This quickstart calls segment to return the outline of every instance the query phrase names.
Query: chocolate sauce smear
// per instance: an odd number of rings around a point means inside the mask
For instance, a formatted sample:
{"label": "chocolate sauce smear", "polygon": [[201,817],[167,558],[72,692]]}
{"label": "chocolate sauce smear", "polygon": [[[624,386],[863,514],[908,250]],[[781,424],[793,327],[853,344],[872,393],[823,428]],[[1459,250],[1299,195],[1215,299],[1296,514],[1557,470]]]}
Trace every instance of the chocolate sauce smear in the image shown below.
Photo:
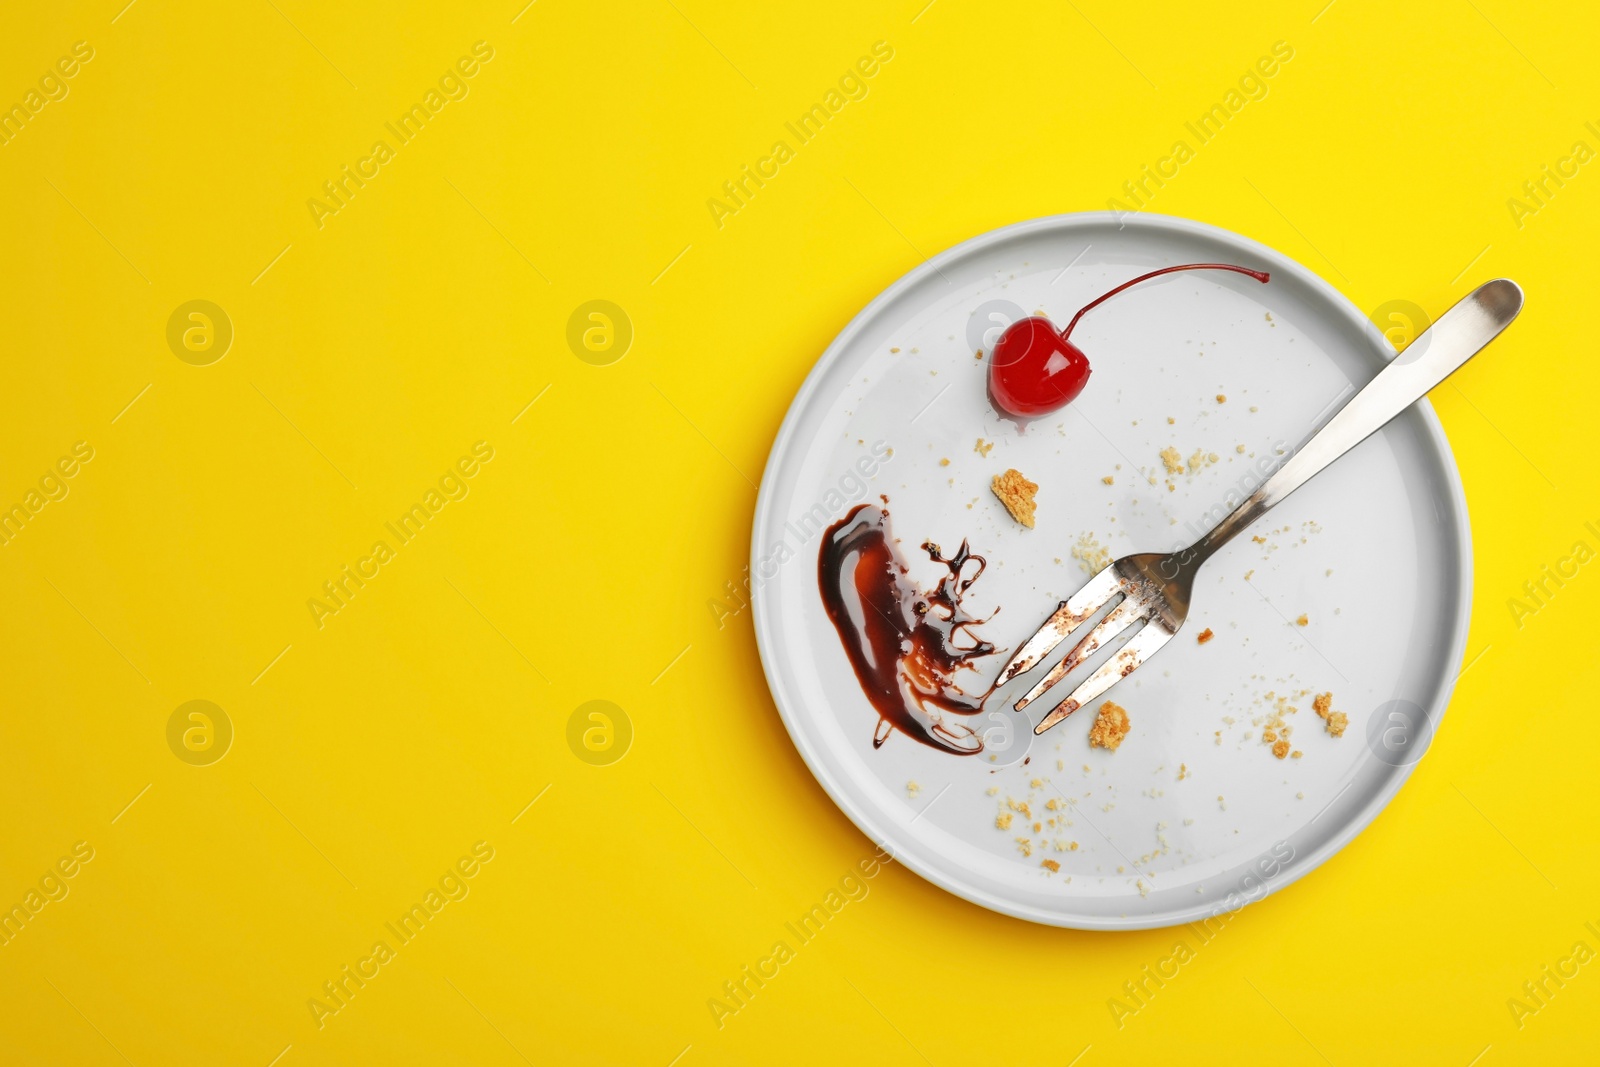
{"label": "chocolate sauce smear", "polygon": [[987,567],[983,557],[973,554],[965,540],[953,556],[946,558],[935,543],[921,546],[947,572],[931,592],[922,592],[909,580],[909,570],[896,553],[889,532],[887,510],[874,504],[862,504],[826,531],[819,556],[819,583],[823,601],[861,685],[880,718],[872,740],[876,749],[895,728],[929,747],[969,756],[983,750],[982,738],[957,718],[980,713],[992,686],[972,695],[956,684],[959,670],[976,671],[975,661],[995,653],[996,647],[978,637],[973,629],[984,621],[966,612],[961,600]]}

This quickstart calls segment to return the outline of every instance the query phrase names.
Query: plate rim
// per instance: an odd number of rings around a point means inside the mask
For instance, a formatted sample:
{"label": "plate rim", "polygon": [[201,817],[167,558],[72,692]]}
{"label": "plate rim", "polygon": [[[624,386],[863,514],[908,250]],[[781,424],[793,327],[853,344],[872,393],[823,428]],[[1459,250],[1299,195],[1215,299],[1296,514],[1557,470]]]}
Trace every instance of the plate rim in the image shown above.
{"label": "plate rim", "polygon": [[[804,702],[781,686],[774,662],[776,654],[763,584],[752,585],[753,624],[765,681],[785,729],[813,777],[836,806],[874,845],[933,885],[987,910],[1043,925],[1081,930],[1128,930],[1165,928],[1233,913],[1285,889],[1324,864],[1366,830],[1389,805],[1427,753],[1402,767],[1327,841],[1262,888],[1266,891],[1231,910],[1211,903],[1149,915],[1106,917],[1062,914],[1019,904],[931,868],[897,841],[894,826],[882,828],[877,812],[856,804],[824,764],[796,720]],[[786,410],[763,469],[751,531],[751,575],[762,557],[759,539],[773,505],[775,475],[795,443],[801,413],[835,363],[880,310],[950,262],[1027,234],[1115,222],[1119,227],[1220,239],[1250,252],[1317,291],[1335,312],[1342,313],[1374,343],[1376,357],[1386,361],[1395,357],[1385,338],[1349,298],[1316,272],[1264,243],[1218,226],[1185,217],[1143,212],[1087,211],[1043,216],[1010,223],[960,241],[918,264],[890,284],[856,313],[817,359]],[[1443,662],[1448,676],[1426,710],[1435,740],[1459,679],[1471,621],[1473,594],[1473,559],[1470,520],[1462,478],[1447,436],[1426,395],[1416,403],[1428,441],[1440,454],[1456,530],[1460,565],[1456,577],[1458,607]]]}

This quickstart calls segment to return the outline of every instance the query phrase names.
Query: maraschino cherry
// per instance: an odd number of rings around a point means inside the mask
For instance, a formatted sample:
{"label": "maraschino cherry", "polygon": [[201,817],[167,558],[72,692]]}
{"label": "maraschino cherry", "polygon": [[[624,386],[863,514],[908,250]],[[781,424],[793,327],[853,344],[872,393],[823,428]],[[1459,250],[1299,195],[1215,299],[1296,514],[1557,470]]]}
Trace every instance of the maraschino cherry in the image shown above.
{"label": "maraschino cherry", "polygon": [[1116,287],[1081,308],[1064,329],[1058,332],[1048,318],[1034,316],[1020,319],[1005,330],[994,347],[989,361],[988,388],[991,401],[999,411],[1017,418],[1032,418],[1057,410],[1076,398],[1086,385],[1091,372],[1089,360],[1068,338],[1084,314],[1118,293],[1151,278],[1177,271],[1204,269],[1224,270],[1245,274],[1264,284],[1269,281],[1270,273],[1227,264],[1197,263],[1171,266],[1141,275]]}

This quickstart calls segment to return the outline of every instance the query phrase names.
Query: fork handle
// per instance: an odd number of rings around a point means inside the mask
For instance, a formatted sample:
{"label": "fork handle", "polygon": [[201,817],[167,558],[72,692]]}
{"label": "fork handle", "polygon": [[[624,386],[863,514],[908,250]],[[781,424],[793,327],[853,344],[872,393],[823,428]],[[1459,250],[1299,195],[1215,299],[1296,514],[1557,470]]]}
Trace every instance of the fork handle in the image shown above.
{"label": "fork handle", "polygon": [[1307,440],[1265,483],[1186,552],[1188,566],[1196,566],[1287,496],[1428,393],[1502,332],[1522,309],[1523,293],[1519,286],[1509,279],[1499,279],[1483,284],[1444,313]]}

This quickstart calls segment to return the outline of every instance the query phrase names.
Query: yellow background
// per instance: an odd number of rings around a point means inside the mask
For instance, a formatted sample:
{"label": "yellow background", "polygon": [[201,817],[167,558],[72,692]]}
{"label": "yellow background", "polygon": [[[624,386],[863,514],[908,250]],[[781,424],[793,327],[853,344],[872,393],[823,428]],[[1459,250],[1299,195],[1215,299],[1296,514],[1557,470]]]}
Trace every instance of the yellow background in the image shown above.
{"label": "yellow background", "polygon": [[[0,103],[20,98],[79,39],[95,56],[1,153],[0,504],[16,502],[80,439],[96,455],[0,554],[4,680],[0,904],[16,903],[80,839],[96,855],[0,954],[0,1062],[102,1064],[596,1063],[1155,1063],[1263,1055],[1275,1064],[1579,1062],[1594,1055],[1600,966],[1590,963],[1519,1029],[1506,1003],[1600,925],[1593,611],[1600,610],[1600,565],[1588,564],[1519,628],[1506,603],[1600,524],[1592,418],[1600,176],[1592,162],[1519,227],[1506,203],[1600,121],[1593,12],[1496,0],[1207,5],[1076,3],[585,3],[319,4],[295,0],[14,3],[0,38]],[[1242,914],[1119,1030],[1106,1004],[1184,932],[1093,934],[1042,928],[982,911],[890,866],[721,1030],[705,1004],[873,849],[817,788],[783,732],[763,682],[747,610],[718,623],[707,602],[741,579],[759,476],[782,414],[817,355],[863,303],[926,256],[988,229],[1033,216],[1104,207],[1279,40],[1295,58],[1149,205],[1264,240],[1315,269],[1364,309],[1408,299],[1435,315],[1483,279],[1506,274],[1527,288],[1528,309],[1507,336],[1433,395],[1466,483],[1476,550],[1472,657],[1436,746],[1388,811],[1326,867]],[[480,439],[496,449],[469,489],[319,630],[305,605]],[[881,39],[895,57],[750,203],[718,228],[705,204]],[[306,205],[480,39],[496,50],[469,86],[320,230]],[[319,1030],[307,1004],[480,839],[496,854],[421,934]],[[636,337],[620,363],[592,367],[567,348],[567,316],[593,298],[624,307]],[[225,308],[236,337],[220,363],[191,367],[167,347],[167,317],[192,298]],[[167,747],[167,718],[191,698],[219,704],[237,733],[221,762],[191,767]],[[621,762],[591,767],[568,750],[567,718],[592,698],[624,708],[636,736]]]}

